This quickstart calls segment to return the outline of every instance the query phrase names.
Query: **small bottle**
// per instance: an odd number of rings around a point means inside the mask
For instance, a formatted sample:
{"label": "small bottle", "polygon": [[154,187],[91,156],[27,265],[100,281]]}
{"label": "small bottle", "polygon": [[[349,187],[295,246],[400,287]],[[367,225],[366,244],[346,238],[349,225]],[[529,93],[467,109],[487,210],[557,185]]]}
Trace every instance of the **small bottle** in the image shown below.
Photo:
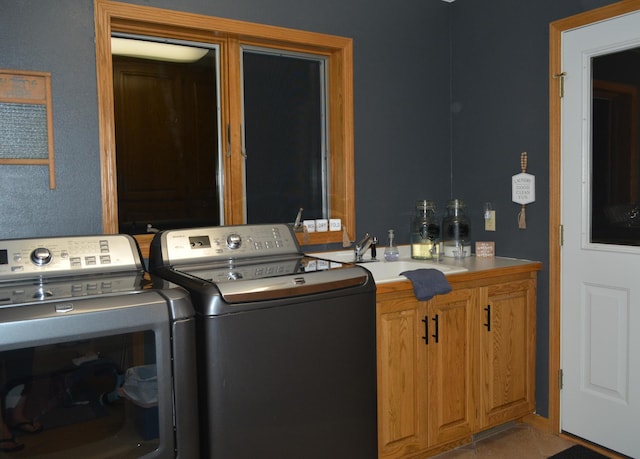
{"label": "small bottle", "polygon": [[430,259],[437,258],[439,244],[440,228],[436,213],[436,206],[433,201],[425,200],[416,201],[416,215],[412,224],[410,237],[411,247],[411,257],[415,259]]}
{"label": "small bottle", "polygon": [[389,229],[388,232],[388,245],[384,251],[384,257],[386,261],[397,261],[399,258],[399,251],[398,247],[394,243],[394,229]]}

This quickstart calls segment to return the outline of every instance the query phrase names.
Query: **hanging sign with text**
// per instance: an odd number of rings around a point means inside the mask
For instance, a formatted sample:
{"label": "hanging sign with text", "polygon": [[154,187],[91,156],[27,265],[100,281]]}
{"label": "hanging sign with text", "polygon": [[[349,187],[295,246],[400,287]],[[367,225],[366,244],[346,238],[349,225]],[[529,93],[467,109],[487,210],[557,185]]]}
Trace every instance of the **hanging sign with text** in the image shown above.
{"label": "hanging sign with text", "polygon": [[527,173],[522,173],[512,176],[512,201],[519,204],[528,204],[535,201],[535,176]]}

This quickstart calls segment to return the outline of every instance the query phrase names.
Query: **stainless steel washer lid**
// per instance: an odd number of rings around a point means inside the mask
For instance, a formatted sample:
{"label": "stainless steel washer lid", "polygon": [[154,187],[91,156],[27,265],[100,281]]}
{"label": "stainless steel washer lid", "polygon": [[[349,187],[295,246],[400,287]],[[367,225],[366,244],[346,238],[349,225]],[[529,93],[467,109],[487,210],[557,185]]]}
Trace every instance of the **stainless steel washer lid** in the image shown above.
{"label": "stainless steel washer lid", "polygon": [[[203,294],[208,283],[215,286],[226,303],[233,304],[295,297],[365,285],[369,279],[369,273],[359,266],[350,264],[332,263],[307,257],[296,260],[296,268],[291,269],[291,262],[276,262],[236,267],[219,268],[199,268],[191,269],[184,267],[173,270],[174,275],[172,280],[190,290],[199,290]],[[188,278],[202,281],[199,287],[197,283],[188,282]],[[318,261],[322,262],[318,269]],[[276,266],[283,266],[278,270]]]}
{"label": "stainless steel washer lid", "polygon": [[260,301],[289,298],[373,284],[370,275],[366,269],[350,263],[338,263],[302,255],[294,232],[288,224],[269,225],[249,225],[171,230],[157,234],[152,241],[149,263],[149,269],[152,275],[169,281],[188,289],[200,305],[223,301],[227,304],[254,303]]}

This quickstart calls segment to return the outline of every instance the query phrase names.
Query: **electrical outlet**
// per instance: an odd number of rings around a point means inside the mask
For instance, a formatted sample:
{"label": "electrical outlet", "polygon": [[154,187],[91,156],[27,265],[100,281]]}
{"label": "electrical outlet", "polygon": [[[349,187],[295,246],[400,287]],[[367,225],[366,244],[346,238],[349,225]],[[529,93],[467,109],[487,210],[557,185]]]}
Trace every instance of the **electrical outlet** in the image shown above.
{"label": "electrical outlet", "polygon": [[485,231],[496,231],[496,215],[495,210],[492,210],[488,211],[489,218],[485,218]]}

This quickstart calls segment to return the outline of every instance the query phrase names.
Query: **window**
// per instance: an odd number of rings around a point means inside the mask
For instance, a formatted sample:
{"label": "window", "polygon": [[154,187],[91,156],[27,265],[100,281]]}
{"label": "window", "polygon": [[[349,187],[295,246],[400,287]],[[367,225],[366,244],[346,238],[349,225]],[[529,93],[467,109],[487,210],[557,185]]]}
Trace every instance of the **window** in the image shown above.
{"label": "window", "polygon": [[287,222],[300,207],[304,208],[304,216],[308,219],[329,218],[325,203],[327,170],[326,163],[326,136],[324,78],[325,60],[320,57],[275,53],[269,50],[242,47],[243,112],[243,154],[246,159],[246,222],[253,223]]}
{"label": "window", "polygon": [[[220,134],[218,93],[219,69],[217,48],[197,47],[174,43],[167,44],[150,41],[145,37],[120,37],[112,41],[114,112],[117,176],[118,232],[134,235],[147,232],[151,229],[171,229],[187,227],[219,225],[223,220],[221,213],[222,182],[220,178],[221,154],[218,141]],[[183,58],[177,51],[189,53]]]}
{"label": "window", "polygon": [[[299,205],[306,208],[304,216],[319,218],[318,212],[327,217],[341,219],[350,239],[354,240],[355,220],[353,144],[352,44],[350,39],[302,31],[119,3],[103,0],[95,0],[96,41],[103,206],[103,230],[107,233],[118,233],[118,183],[121,174],[116,156],[113,71],[110,40],[113,35],[127,34],[203,44],[219,52],[219,131],[212,141],[220,153],[221,220],[226,224],[258,223],[274,214],[274,221],[292,222]],[[266,71],[274,74],[284,68],[304,76],[297,80],[306,91],[285,93],[285,86],[264,95],[289,101],[306,116],[312,115],[318,119],[312,123],[295,124],[301,114],[276,117],[250,105],[260,95],[246,81],[261,79],[260,72]],[[266,207],[258,198],[266,187],[271,192],[276,186],[268,180],[276,174],[292,179],[276,181],[288,185],[289,189],[276,191],[276,197],[266,198],[270,205],[277,203],[285,205],[280,209],[271,208],[267,214],[259,215],[257,210]],[[274,142],[273,148],[279,150],[277,142],[287,141],[289,152],[285,158],[273,157],[264,164],[265,156],[256,154],[263,147],[265,138]],[[312,233],[300,242],[314,244],[343,241],[342,232]],[[278,129],[296,132],[293,136],[279,138],[267,134],[275,128],[266,123],[266,117],[279,123]],[[301,205],[297,199],[287,203],[281,196],[298,194],[301,189],[310,189]],[[150,236],[138,237],[143,253]],[[317,89],[324,86],[322,79],[326,79],[326,95]],[[300,175],[305,177],[302,183],[294,183]],[[303,156],[291,152],[307,151]],[[251,100],[243,106],[243,97]]]}
{"label": "window", "polygon": [[591,181],[591,243],[640,246],[640,150],[638,145],[639,117],[638,93],[640,89],[640,47],[603,55],[592,58],[592,107],[591,146],[592,150]]}

